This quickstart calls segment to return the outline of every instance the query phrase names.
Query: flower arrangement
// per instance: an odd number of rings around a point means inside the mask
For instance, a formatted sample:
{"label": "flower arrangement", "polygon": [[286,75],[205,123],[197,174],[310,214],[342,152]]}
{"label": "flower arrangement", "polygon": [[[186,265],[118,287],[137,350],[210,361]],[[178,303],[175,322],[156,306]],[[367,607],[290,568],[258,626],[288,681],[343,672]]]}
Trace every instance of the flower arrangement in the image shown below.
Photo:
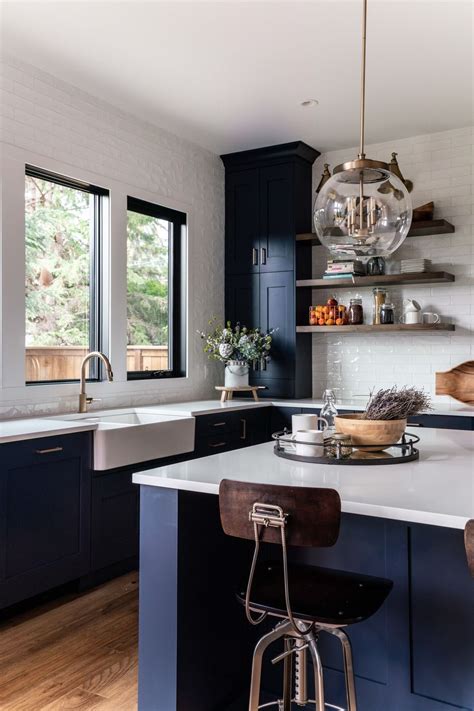
{"label": "flower arrangement", "polygon": [[403,387],[399,389],[395,386],[388,389],[382,389],[371,395],[363,415],[363,419],[372,420],[390,420],[405,419],[431,409],[431,403],[430,398],[423,390],[419,390],[414,387]]}
{"label": "flower arrangement", "polygon": [[258,362],[262,364],[270,360],[273,329],[268,332],[263,332],[259,329],[249,329],[238,322],[234,327],[229,320],[223,327],[215,317],[208,322],[212,330],[208,333],[197,331],[204,343],[204,352],[208,354],[209,359],[219,361],[226,364],[230,361],[243,361],[248,364]]}

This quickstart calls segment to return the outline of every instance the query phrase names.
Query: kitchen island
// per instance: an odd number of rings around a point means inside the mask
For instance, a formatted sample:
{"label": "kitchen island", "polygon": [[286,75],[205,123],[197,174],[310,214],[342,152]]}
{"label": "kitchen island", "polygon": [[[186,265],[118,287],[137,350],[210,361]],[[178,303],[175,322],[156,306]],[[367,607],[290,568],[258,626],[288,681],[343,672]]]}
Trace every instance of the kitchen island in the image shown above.
{"label": "kitchen island", "polygon": [[[474,517],[474,437],[467,430],[420,430],[420,461],[391,466],[320,465],[290,461],[275,457],[271,443],[137,473],[133,480],[141,486],[139,711],[216,711],[246,708],[246,690],[249,682],[251,650],[256,632],[250,628],[233,594],[248,573],[252,543],[226,538],[220,529],[217,492],[221,478],[300,486],[333,487],[340,493],[343,513],[339,541],[330,549],[292,551],[296,560],[391,578],[395,587],[384,606],[373,618],[350,629],[354,649],[357,690],[360,711],[449,711],[474,709],[474,583],[468,572],[463,542],[463,529],[467,520]],[[344,705],[342,661],[332,639],[321,639],[328,703]],[[263,685],[270,693],[278,691],[279,669],[267,670]],[[257,634],[265,632],[263,624]]]}

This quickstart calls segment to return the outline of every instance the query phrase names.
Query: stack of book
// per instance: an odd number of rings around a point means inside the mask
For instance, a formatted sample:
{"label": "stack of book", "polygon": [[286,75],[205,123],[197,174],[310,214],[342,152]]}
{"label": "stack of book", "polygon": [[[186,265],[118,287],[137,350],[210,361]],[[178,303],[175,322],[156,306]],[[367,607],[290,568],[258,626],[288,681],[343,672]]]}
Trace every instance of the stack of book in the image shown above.
{"label": "stack of book", "polygon": [[328,260],[326,270],[323,276],[324,279],[338,279],[351,278],[354,276],[364,276],[365,274],[364,265],[359,260]]}
{"label": "stack of book", "polygon": [[407,259],[401,260],[401,273],[415,273],[426,272],[430,271],[431,267],[431,260],[422,258],[416,259]]}

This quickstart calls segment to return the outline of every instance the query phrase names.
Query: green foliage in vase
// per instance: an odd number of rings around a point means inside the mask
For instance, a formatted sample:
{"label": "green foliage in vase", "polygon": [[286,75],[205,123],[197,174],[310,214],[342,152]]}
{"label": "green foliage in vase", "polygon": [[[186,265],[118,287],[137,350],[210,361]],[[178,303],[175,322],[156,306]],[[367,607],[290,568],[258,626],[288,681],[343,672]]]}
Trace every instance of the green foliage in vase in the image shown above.
{"label": "green foliage in vase", "polygon": [[249,329],[238,322],[234,327],[229,320],[224,326],[214,317],[209,322],[210,332],[206,333],[201,331],[197,331],[204,343],[204,351],[210,359],[226,363],[230,361],[243,361],[247,363],[258,362],[270,362],[270,353],[274,328],[268,332],[262,332],[259,328]]}

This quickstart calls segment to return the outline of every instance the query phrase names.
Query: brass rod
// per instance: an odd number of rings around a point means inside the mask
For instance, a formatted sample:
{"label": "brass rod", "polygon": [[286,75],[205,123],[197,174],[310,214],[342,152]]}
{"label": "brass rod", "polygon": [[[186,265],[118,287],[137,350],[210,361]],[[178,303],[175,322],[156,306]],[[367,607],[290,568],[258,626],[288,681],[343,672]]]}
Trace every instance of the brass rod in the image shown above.
{"label": "brass rod", "polygon": [[365,158],[365,142],[364,138],[365,130],[365,99],[366,77],[366,42],[367,20],[367,0],[363,0],[362,27],[362,49],[361,72],[361,92],[360,115],[360,143],[359,158]]}

